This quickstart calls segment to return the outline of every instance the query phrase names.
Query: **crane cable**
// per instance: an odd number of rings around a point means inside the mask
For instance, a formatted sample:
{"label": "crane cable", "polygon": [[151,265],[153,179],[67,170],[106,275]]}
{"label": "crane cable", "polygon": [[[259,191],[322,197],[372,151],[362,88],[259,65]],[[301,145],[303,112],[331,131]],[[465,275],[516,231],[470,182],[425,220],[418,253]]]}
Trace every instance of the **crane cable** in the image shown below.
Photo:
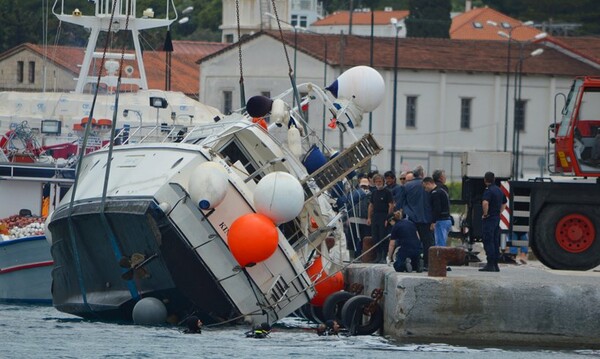
{"label": "crane cable", "polygon": [[240,15],[239,10],[239,0],[236,0],[235,4],[236,6],[236,14],[237,28],[238,42],[237,40],[238,48],[239,63],[240,73],[240,77],[239,82],[240,88],[240,92],[241,108],[245,108],[246,104],[245,97],[244,83],[243,72],[242,51],[241,36]]}

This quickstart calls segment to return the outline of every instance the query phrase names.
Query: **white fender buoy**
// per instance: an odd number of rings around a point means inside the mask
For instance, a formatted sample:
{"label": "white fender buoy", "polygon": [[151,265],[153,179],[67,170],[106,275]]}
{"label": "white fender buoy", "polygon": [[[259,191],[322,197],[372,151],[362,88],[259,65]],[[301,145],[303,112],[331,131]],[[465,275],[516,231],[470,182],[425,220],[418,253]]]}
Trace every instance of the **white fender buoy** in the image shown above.
{"label": "white fender buoy", "polygon": [[304,204],[304,192],[301,184],[295,177],[288,173],[284,172],[272,172],[260,180],[256,187],[254,194],[254,202],[257,212],[269,217],[275,224],[281,224],[290,221],[299,215],[303,208]]}
{"label": "white fender buoy", "polygon": [[289,113],[287,105],[284,101],[280,99],[273,100],[271,111],[271,118],[275,123],[279,123],[283,125],[287,126],[289,122]]}
{"label": "white fender buoy", "polygon": [[303,154],[301,143],[301,135],[299,129],[295,125],[291,125],[288,130],[287,137],[288,146],[291,151],[299,160]]}
{"label": "white fender buoy", "polygon": [[157,325],[165,323],[167,318],[167,310],[163,302],[156,298],[152,297],[143,298],[135,304],[132,314],[132,318],[135,324],[142,325]]}
{"label": "white fender buoy", "polygon": [[370,112],[376,109],[383,100],[385,92],[385,83],[380,73],[374,69],[368,66],[357,66],[349,69],[340,75],[327,89],[337,98],[352,100],[363,112]]}
{"label": "white fender buoy", "polygon": [[224,168],[217,163],[208,161],[201,164],[195,168],[190,177],[189,182],[189,193],[192,200],[200,209],[205,210],[212,209],[219,205],[225,197],[228,187],[228,178]]}

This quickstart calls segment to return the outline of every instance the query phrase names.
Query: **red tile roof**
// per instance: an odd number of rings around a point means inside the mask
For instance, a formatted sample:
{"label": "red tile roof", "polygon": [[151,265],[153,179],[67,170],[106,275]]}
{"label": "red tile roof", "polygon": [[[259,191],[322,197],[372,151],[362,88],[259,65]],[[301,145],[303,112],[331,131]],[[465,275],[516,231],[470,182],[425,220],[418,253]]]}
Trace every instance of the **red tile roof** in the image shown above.
{"label": "red tile roof", "polygon": [[581,37],[549,37],[543,41],[547,41],[552,42],[564,48],[572,51],[577,54],[578,54],[598,63],[600,63],[600,36],[585,36]]}
{"label": "red tile roof", "polygon": [[[408,16],[409,12],[408,10],[398,10],[394,11],[374,11],[374,25],[385,25],[390,24],[390,19],[393,18],[402,19]],[[312,26],[346,25],[349,24],[349,11],[340,11],[315,22],[310,25]],[[371,25],[371,12],[354,12],[352,18],[352,23],[355,25]]]}
{"label": "red tile roof", "polygon": [[[189,95],[194,95],[198,93],[199,69],[195,62],[199,59],[228,45],[223,43],[195,41],[173,41],[174,50],[172,54],[171,71],[171,90],[184,92]],[[79,69],[78,65],[82,63],[85,52],[84,48],[61,46],[48,46],[47,56],[49,60],[77,76]],[[166,53],[162,52],[144,51],[143,57],[149,89],[161,89],[165,88]],[[40,45],[25,43],[0,54],[0,60],[11,56],[21,51],[29,50],[43,56],[45,50]],[[135,62],[125,60],[125,64],[134,66],[136,74],[139,74]]]}
{"label": "red tile roof", "polygon": [[[402,69],[463,72],[506,73],[507,61],[507,42],[484,40],[463,40],[420,38],[399,38],[398,67]],[[325,40],[327,44],[327,60],[330,65],[348,67],[360,65],[368,65],[370,60],[370,38],[358,36],[322,35],[302,33],[297,33],[298,50],[322,61],[325,57]],[[575,59],[555,49],[543,46],[543,44],[523,44],[523,56],[540,47],[544,48],[544,54],[524,60],[523,74],[558,75],[571,77],[581,75],[600,75],[600,70]],[[394,38],[374,38],[374,67],[384,69],[394,68]],[[270,31],[256,34],[243,39],[242,42],[250,42],[260,36],[268,36],[280,41],[279,32]],[[294,31],[283,31],[284,39],[287,45],[293,48]],[[230,50],[237,49],[237,43],[202,59],[198,63]],[[513,49],[511,56],[512,72],[519,55],[517,50]],[[600,45],[600,38],[596,42]]]}
{"label": "red tile roof", "polygon": [[[488,7],[482,8],[475,8],[465,13],[459,14],[452,19],[452,24],[449,32],[450,38],[455,39],[488,40],[497,40],[506,41],[507,39],[499,35],[497,31],[502,31],[509,34],[511,28],[515,28],[512,33],[513,39],[520,41],[528,40],[542,32],[532,27],[521,26],[522,22],[508,16]],[[343,25],[349,25],[349,11],[340,11],[310,25],[312,26]],[[375,25],[385,25],[389,24],[392,17],[399,19],[407,18],[409,14],[409,10],[398,10],[390,12],[382,11],[374,11],[375,17]],[[357,25],[371,25],[371,12],[354,12],[352,22]],[[498,25],[489,25],[488,21],[494,22]],[[474,27],[475,22],[482,27]]]}
{"label": "red tile roof", "polygon": [[[519,41],[525,41],[531,39],[536,35],[543,32],[529,26],[516,27],[522,25],[522,22],[501,13],[493,9],[485,7],[486,8],[476,8],[468,12],[455,16],[452,20],[452,24],[450,30],[450,38],[455,39],[488,40],[500,40],[507,41],[507,39],[499,35],[497,31],[502,31],[507,34],[512,30],[512,38]],[[496,22],[496,26],[488,24],[488,21]],[[483,27],[479,28],[474,26],[475,22]]]}

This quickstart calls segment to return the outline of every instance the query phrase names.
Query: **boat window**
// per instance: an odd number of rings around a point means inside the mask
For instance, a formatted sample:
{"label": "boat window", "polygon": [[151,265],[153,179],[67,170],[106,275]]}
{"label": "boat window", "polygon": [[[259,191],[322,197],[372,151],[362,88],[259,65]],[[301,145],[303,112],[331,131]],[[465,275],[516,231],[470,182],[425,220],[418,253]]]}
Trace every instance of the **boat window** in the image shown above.
{"label": "boat window", "polygon": [[[238,161],[242,163],[249,175],[255,172],[258,166],[249,158],[251,158],[246,152],[243,147],[239,145],[238,140],[234,138],[218,151],[228,162],[230,165]],[[262,176],[257,176],[256,179],[259,180]]]}

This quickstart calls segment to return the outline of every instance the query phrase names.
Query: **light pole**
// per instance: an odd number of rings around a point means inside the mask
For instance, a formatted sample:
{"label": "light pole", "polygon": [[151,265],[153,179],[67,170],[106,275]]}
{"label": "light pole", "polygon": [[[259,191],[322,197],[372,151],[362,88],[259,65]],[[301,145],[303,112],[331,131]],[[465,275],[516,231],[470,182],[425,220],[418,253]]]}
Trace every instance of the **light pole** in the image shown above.
{"label": "light pole", "polygon": [[[510,85],[511,63],[511,46],[512,40],[520,44],[528,43],[545,38],[548,34],[544,32],[535,35],[532,39],[525,41],[520,42],[513,39],[513,31],[519,28],[526,27],[533,25],[533,21],[527,21],[519,25],[510,27],[507,33],[503,31],[498,31],[498,35],[502,37],[507,38],[507,55],[506,78],[505,110],[504,143],[503,151],[507,152],[508,135],[509,91]],[[491,21],[486,22],[493,26],[497,26],[497,23]]]}
{"label": "light pole", "polygon": [[515,78],[514,101],[513,137],[513,153],[515,157],[513,171],[515,178],[519,178],[519,145],[521,126],[524,126],[524,109],[521,95],[522,87],[522,74],[523,62],[529,58],[541,55],[543,53],[543,49],[539,48],[532,51],[527,57],[523,56],[524,43],[518,43],[520,44],[518,61],[515,68]]}
{"label": "light pole", "polygon": [[[169,25],[167,28],[167,33],[163,47],[163,51],[165,51],[166,58],[165,59],[166,66],[165,77],[165,90],[170,92],[171,88],[171,80],[172,58],[172,54],[173,50],[172,39],[170,30],[171,26]],[[189,17],[186,16],[177,21],[178,24],[184,24],[189,21]],[[182,14],[186,14],[192,12],[194,7],[190,6],[182,11]]]}
{"label": "light pole", "polygon": [[402,26],[395,17],[389,20],[396,30],[394,48],[394,71],[393,102],[392,125],[391,152],[391,163],[390,170],[395,172],[395,165],[396,143],[397,112],[397,83],[398,61],[398,43],[399,33],[402,28]]}

